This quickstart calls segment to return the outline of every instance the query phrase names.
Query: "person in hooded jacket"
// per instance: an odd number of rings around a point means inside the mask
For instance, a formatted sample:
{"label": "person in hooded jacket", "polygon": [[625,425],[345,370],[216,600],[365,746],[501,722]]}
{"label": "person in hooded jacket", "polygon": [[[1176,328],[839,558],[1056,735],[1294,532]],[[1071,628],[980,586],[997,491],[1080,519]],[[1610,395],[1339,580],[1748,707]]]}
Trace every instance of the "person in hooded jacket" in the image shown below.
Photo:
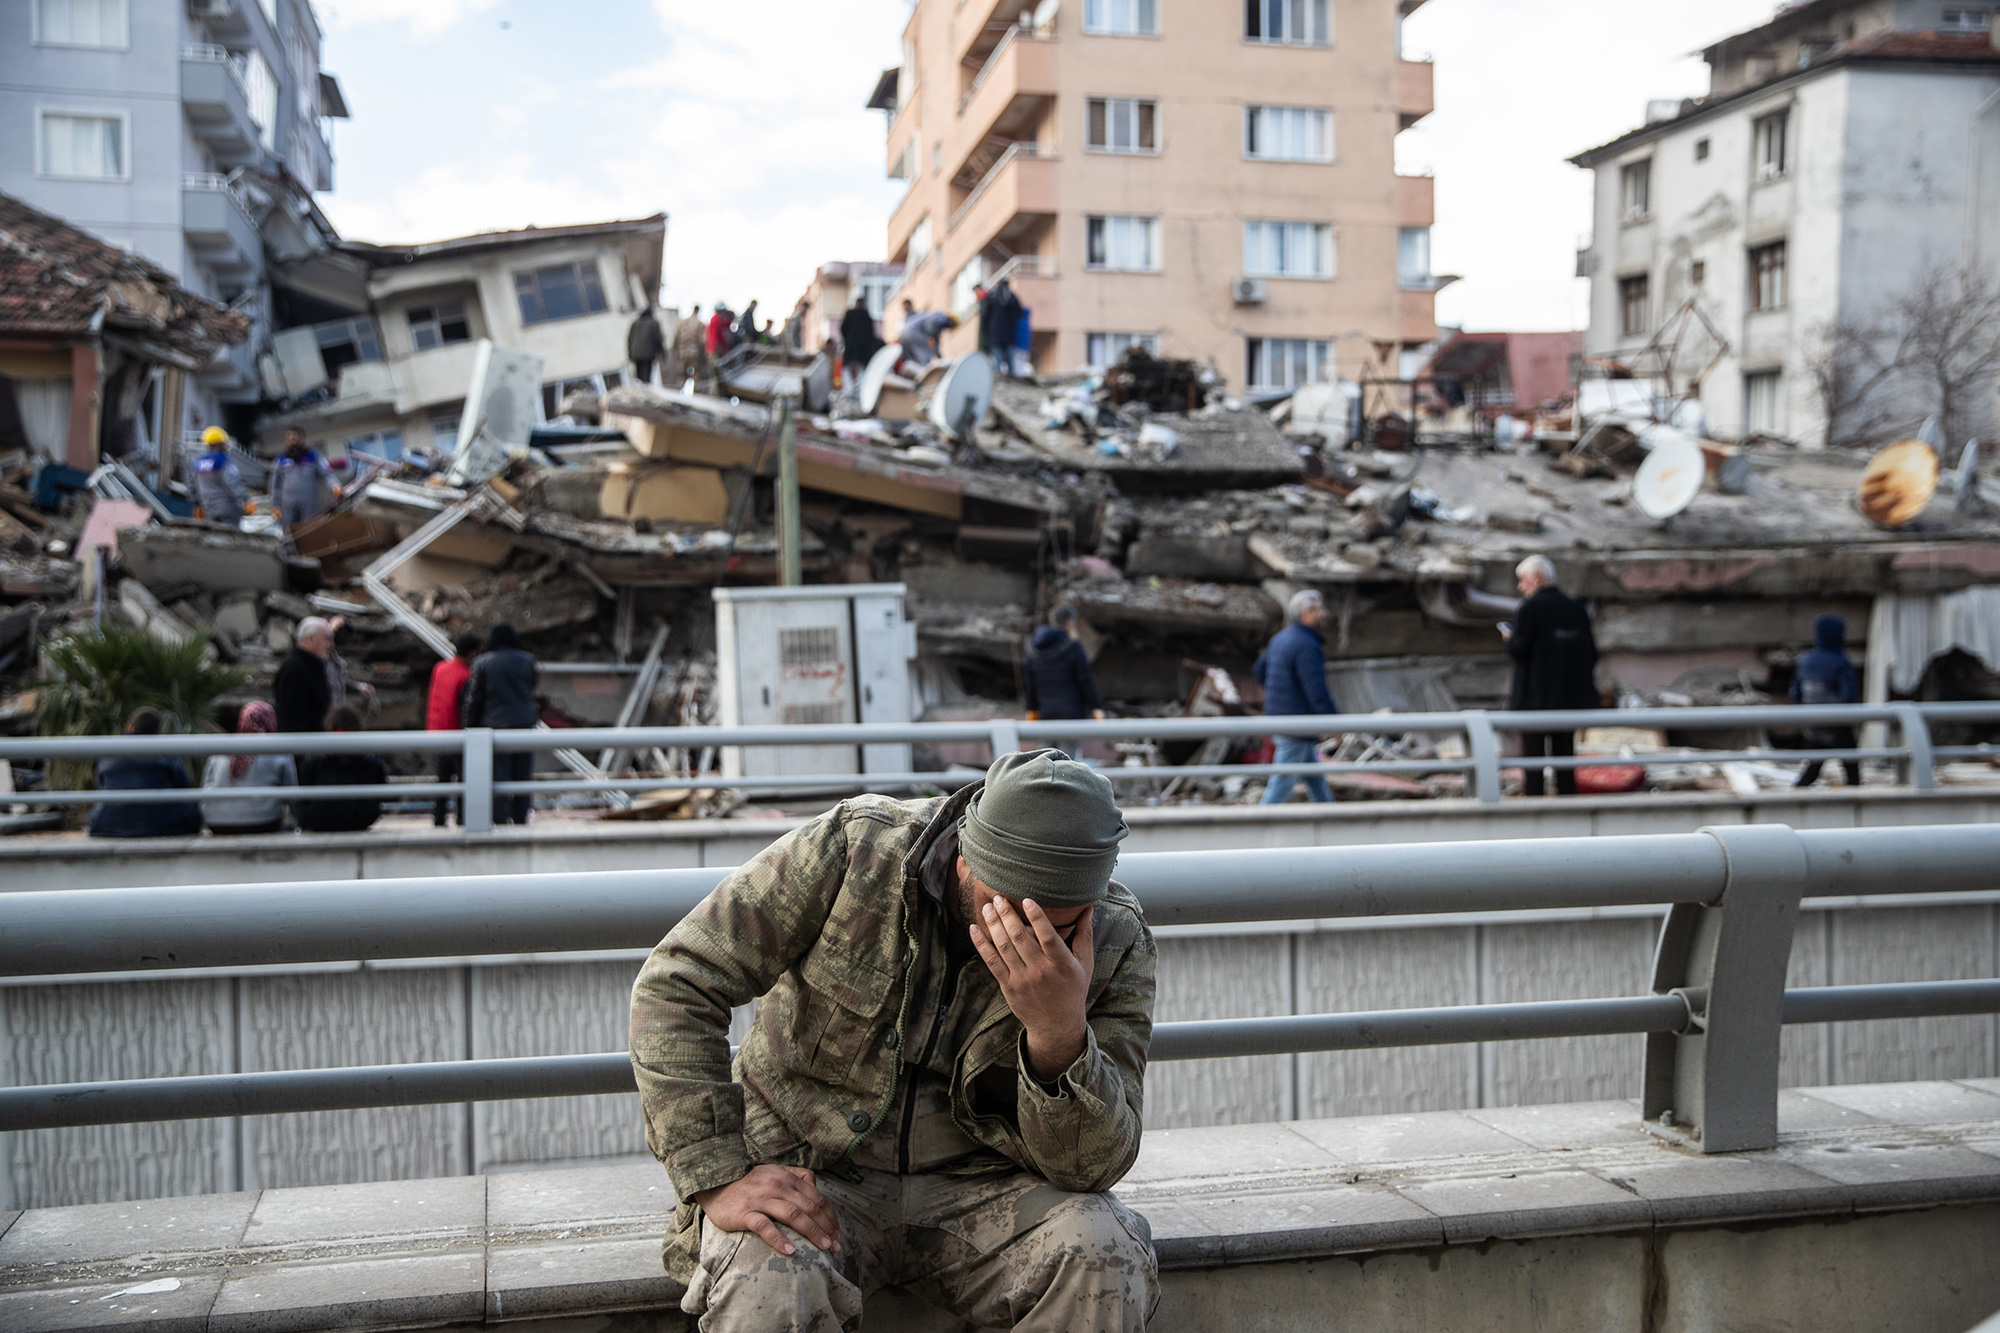
{"label": "person in hooded jacket", "polygon": [[[1859,674],[1844,650],[1845,622],[1841,616],[1828,614],[1817,617],[1814,623],[1815,647],[1800,656],[1788,692],[1794,702],[1803,705],[1850,704],[1861,701]],[[1855,727],[1850,726],[1804,728],[1802,735],[1809,749],[1853,748],[1859,744]],[[1801,772],[1795,784],[1801,788],[1817,783],[1825,761],[1812,759]],[[1847,786],[1860,786],[1861,779],[1858,761],[1844,758],[1836,760]]]}
{"label": "person in hooded jacket", "polygon": [[[1038,629],[1029,642],[1022,670],[1028,720],[1059,720],[1104,719],[1103,705],[1085,649],[1076,636],[1077,614],[1073,606],[1059,605],[1050,614],[1048,624]],[[1072,739],[1048,742],[1074,758],[1079,758],[1080,741]]]}
{"label": "person in hooded jacket", "polygon": [[[386,762],[377,755],[364,753],[309,754],[298,767],[301,787],[387,785],[388,776]],[[298,801],[297,826],[304,832],[350,832],[367,830],[381,817],[381,800],[367,797],[340,797]],[[325,730],[330,733],[359,732],[365,729],[358,711],[343,704],[334,708],[326,718]]]}
{"label": "person in hooded jacket", "polygon": [[993,360],[997,374],[1010,375],[1014,368],[1013,354],[1023,309],[1008,280],[1003,279],[980,299],[978,336],[979,348]]}
{"label": "person in hooded jacket", "polygon": [[[235,788],[267,788],[298,786],[296,766],[292,754],[267,754],[211,755],[206,763],[202,784],[205,791]],[[286,823],[286,804],[281,798],[209,798],[201,801],[202,816],[210,831],[219,835],[268,833],[282,830]],[[239,712],[236,731],[244,735],[272,734],[278,730],[274,706],[260,699],[246,703]]]}
{"label": "person in hooded jacket", "polygon": [[[527,729],[537,726],[541,715],[535,694],[539,671],[535,658],[525,650],[512,624],[497,624],[487,637],[486,650],[474,661],[463,712],[463,725],[468,728]],[[501,782],[527,782],[532,776],[534,756],[532,752],[502,752],[494,756],[494,780]],[[533,797],[526,794],[495,795],[493,810],[495,823],[527,824]]]}
{"label": "person in hooded jacket", "polygon": [[876,321],[868,309],[866,293],[858,294],[854,303],[843,316],[840,327],[842,347],[841,352],[844,380],[847,391],[858,395],[861,377],[867,366],[885,344],[877,331]]}
{"label": "person in hooded jacket", "polygon": [[[201,811],[197,803],[178,802],[94,804],[87,821],[90,838],[117,838],[198,836],[202,829]],[[96,785],[101,791],[185,788],[193,786],[184,760],[168,754],[101,759],[96,764]],[[163,718],[157,710],[142,707],[132,714],[123,731],[127,736],[157,736],[163,732]]]}

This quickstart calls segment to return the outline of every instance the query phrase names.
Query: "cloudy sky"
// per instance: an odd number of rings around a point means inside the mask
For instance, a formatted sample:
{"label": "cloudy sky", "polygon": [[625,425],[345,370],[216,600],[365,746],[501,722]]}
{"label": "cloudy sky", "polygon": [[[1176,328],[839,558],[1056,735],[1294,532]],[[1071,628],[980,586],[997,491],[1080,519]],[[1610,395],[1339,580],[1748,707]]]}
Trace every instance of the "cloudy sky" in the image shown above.
{"label": "cloudy sky", "polygon": [[[345,235],[380,242],[420,241],[490,229],[670,213],[665,284],[668,304],[758,299],[781,314],[823,260],[879,258],[898,185],[883,178],[883,116],[862,106],[881,69],[897,62],[906,0],[765,0],[723,5],[668,0],[321,0],[326,67],[340,77],[355,119],[335,123],[336,189],[321,202]],[[1768,16],[1772,0],[1689,0],[1642,5],[1623,0],[1432,0],[1406,24],[1406,50],[1436,58],[1436,113],[1401,139],[1400,169],[1438,176],[1434,267],[1465,278],[1439,296],[1439,319],[1476,328],[1580,328],[1583,285],[1572,278],[1575,245],[1588,231],[1588,177],[1563,159],[1640,123],[1646,99],[1702,92],[1706,69],[1687,53]],[[1165,0],[1166,23],[1175,5],[1221,0]]]}

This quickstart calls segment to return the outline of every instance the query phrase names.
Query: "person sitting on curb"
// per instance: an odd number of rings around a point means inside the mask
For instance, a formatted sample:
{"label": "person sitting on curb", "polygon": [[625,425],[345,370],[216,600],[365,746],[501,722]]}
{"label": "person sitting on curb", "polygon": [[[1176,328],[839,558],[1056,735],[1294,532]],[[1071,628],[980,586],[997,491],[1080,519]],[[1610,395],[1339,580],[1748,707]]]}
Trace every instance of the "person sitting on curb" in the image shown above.
{"label": "person sitting on curb", "polygon": [[[296,787],[299,783],[294,759],[290,754],[210,755],[204,770],[203,789]],[[210,831],[218,835],[267,833],[281,831],[287,823],[286,805],[280,797],[223,799],[210,797],[201,801],[202,816]],[[241,735],[273,734],[277,731],[275,710],[270,703],[255,699],[241,707],[236,730]]]}
{"label": "person sitting on curb", "polygon": [[[202,815],[197,803],[191,801],[147,803],[101,803],[93,806],[88,819],[89,836],[99,838],[128,838],[198,836],[202,829]],[[175,755],[99,759],[96,765],[96,786],[103,791],[147,790],[193,787],[185,761]],[[153,708],[143,707],[132,713],[123,731],[127,736],[156,736],[163,733],[163,716]]]}
{"label": "person sitting on curb", "polygon": [[[302,787],[383,785],[387,783],[387,765],[377,754],[351,753],[309,754],[298,771]],[[298,804],[298,827],[305,832],[355,832],[370,828],[381,816],[381,801],[375,797],[350,797],[303,799]],[[336,734],[362,732],[364,724],[357,711],[349,705],[335,706],[326,719],[325,732]]]}

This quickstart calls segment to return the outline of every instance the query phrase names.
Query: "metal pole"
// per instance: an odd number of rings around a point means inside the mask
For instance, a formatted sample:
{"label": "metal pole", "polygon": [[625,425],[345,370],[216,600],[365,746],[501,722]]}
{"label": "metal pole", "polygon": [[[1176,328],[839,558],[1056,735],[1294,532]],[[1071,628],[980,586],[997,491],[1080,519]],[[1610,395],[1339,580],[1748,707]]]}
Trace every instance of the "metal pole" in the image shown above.
{"label": "metal pole", "polygon": [[778,457],[777,504],[780,548],[780,584],[788,588],[802,585],[800,505],[795,429],[796,400],[788,394],[777,398],[778,422]]}
{"label": "metal pole", "polygon": [[468,833],[490,833],[493,828],[493,796],[494,764],[493,731],[489,728],[467,728],[462,733],[464,746],[461,773],[463,788],[461,795],[461,827]]}

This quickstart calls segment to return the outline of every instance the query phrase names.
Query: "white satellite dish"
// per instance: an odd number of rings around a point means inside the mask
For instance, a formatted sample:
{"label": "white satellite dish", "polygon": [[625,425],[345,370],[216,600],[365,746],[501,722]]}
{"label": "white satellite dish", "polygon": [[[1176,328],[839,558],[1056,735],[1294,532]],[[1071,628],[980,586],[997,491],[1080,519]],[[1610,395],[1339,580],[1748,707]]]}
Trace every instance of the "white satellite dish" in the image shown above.
{"label": "white satellite dish", "polygon": [[951,437],[962,440],[970,439],[974,430],[985,415],[990,404],[995,382],[993,363],[984,353],[975,352],[960,358],[946,370],[930,399],[929,414],[934,425]]}
{"label": "white satellite dish", "polygon": [[1706,471],[1706,462],[1702,450],[1691,439],[1661,439],[1642,462],[1634,481],[1634,499],[1640,509],[1651,518],[1665,520],[1685,510],[1699,493]]}
{"label": "white satellite dish", "polygon": [[900,357],[900,345],[892,343],[884,346],[871,358],[860,379],[858,394],[859,405],[864,415],[873,416],[879,403],[884,384]]}

